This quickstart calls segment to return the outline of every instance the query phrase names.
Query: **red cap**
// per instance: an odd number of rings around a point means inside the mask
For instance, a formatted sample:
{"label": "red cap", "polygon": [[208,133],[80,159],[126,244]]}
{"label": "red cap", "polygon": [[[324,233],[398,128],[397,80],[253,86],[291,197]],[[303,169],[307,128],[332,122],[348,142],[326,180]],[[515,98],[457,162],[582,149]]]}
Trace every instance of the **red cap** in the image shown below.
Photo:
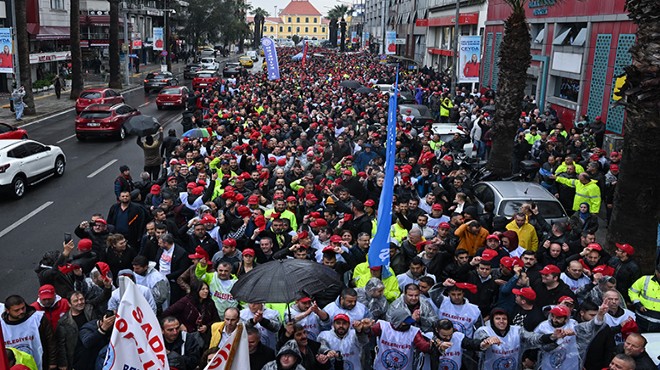
{"label": "red cap", "polygon": [[193,259],[203,259],[208,260],[209,258],[208,254],[201,246],[197,246],[194,254],[190,254],[189,253],[188,258]]}
{"label": "red cap", "polygon": [[93,222],[102,224],[107,225],[107,221],[106,220],[101,218],[98,218]]}
{"label": "red cap", "polygon": [[456,283],[455,286],[460,289],[467,290],[471,293],[474,294],[478,293],[477,292],[477,286],[473,284],[467,283]]}
{"label": "red cap", "polygon": [[589,248],[593,251],[597,251],[599,252],[603,250],[602,246],[598,243],[592,243],[588,244],[587,248]]}
{"label": "red cap", "polygon": [[592,273],[600,273],[604,276],[613,276],[615,272],[614,268],[611,267],[606,265],[600,265],[593,268]]}
{"label": "red cap", "polygon": [[248,207],[244,206],[239,206],[237,210],[237,212],[241,218],[247,217],[252,215],[252,211]]}
{"label": "red cap", "polygon": [[442,205],[438,203],[436,203],[432,205],[432,210],[435,211],[442,211],[443,209]]}
{"label": "red cap", "polygon": [[294,196],[290,196],[286,198],[286,202],[297,202],[297,198]]}
{"label": "red cap", "polygon": [[342,240],[341,236],[337,235],[332,235],[330,239],[330,242],[335,243],[340,243]]}
{"label": "red cap", "polygon": [[250,248],[247,248],[243,250],[242,253],[243,256],[248,255],[255,257],[255,252],[254,250]]}
{"label": "red cap", "polygon": [[306,231],[300,231],[302,232],[298,232],[297,235],[298,240],[305,239],[309,237],[309,233]]}
{"label": "red cap", "polygon": [[311,297],[304,296],[300,298],[297,300],[300,302],[310,302],[312,301]]}
{"label": "red cap", "polygon": [[259,204],[259,196],[257,195],[253,195],[248,198],[248,204],[251,205],[255,205]]}
{"label": "red cap", "polygon": [[325,219],[317,219],[310,223],[310,226],[314,228],[317,227],[325,227],[329,225]]}
{"label": "red cap", "polygon": [[574,304],[575,300],[572,297],[568,296],[562,296],[558,299],[557,303],[561,303],[567,301],[573,302]]}
{"label": "red cap", "polygon": [[350,323],[351,321],[348,315],[341,313],[334,316],[333,321],[335,321],[342,320],[347,322]]}
{"label": "red cap", "polygon": [[160,193],[161,189],[161,188],[158,184],[153,184],[150,190],[150,193],[154,195],[158,195]]}
{"label": "red cap", "polygon": [[366,178],[367,176],[366,172],[362,171],[361,171],[357,173],[358,176],[362,178]]}
{"label": "red cap", "polygon": [[617,171],[619,170],[619,166],[616,164],[610,164],[609,168],[611,172],[612,171]]}
{"label": "red cap", "polygon": [[95,265],[95,266],[103,277],[107,278],[109,271],[110,273],[110,268],[108,264],[104,262],[97,262]]}
{"label": "red cap", "polygon": [[234,197],[234,201],[240,204],[241,203],[244,201],[245,197],[245,196],[239,193],[236,193]]}
{"label": "red cap", "polygon": [[195,182],[189,182],[186,186],[187,189],[193,189],[197,186]]}
{"label": "red cap", "polygon": [[278,160],[277,161],[277,165],[282,167],[286,165],[286,159],[282,158]]}
{"label": "red cap", "polygon": [[620,153],[616,151],[612,151],[610,154],[610,157],[619,157],[620,155]]}
{"label": "red cap", "polygon": [[544,275],[551,274],[557,274],[561,273],[561,270],[555,265],[550,264],[548,265],[547,265],[539,272]]}
{"label": "red cap", "polygon": [[625,243],[626,244],[615,243],[616,247],[626,253],[627,255],[632,256],[634,253],[635,252],[633,247],[629,244]]}
{"label": "red cap", "polygon": [[599,159],[600,158],[598,154],[593,154],[590,156],[590,160],[593,161],[598,161]]}
{"label": "red cap", "polygon": [[55,298],[55,294],[56,295],[54,286],[49,284],[45,284],[47,285],[44,285],[39,288],[38,295],[39,299],[50,299]]}
{"label": "red cap", "polygon": [[172,176],[168,177],[167,181],[170,182],[168,181],[176,180],[176,177],[175,176]]}
{"label": "red cap", "polygon": [[264,216],[263,215],[259,215],[255,217],[254,221],[255,225],[259,228],[260,231],[264,231],[266,227],[266,221]]}
{"label": "red cap", "polygon": [[310,193],[305,196],[305,199],[313,202],[317,201],[319,199],[312,193]]}
{"label": "red cap", "polygon": [[373,200],[369,199],[364,202],[364,206],[368,207],[372,207],[376,204],[375,203]]}
{"label": "red cap", "polygon": [[92,248],[92,244],[93,244],[92,240],[87,238],[82,238],[78,243],[77,247],[80,252],[86,252],[91,250]]}
{"label": "red cap", "polygon": [[528,287],[524,287],[520,289],[512,289],[512,291],[514,295],[518,295],[528,300],[532,301],[536,300],[536,294],[534,290],[532,288]]}
{"label": "red cap", "polygon": [[216,224],[217,220],[213,216],[209,215],[205,215],[200,221],[201,224]]}
{"label": "red cap", "polygon": [[201,195],[204,191],[204,187],[200,186],[192,189],[191,194],[194,195]]}
{"label": "red cap", "polygon": [[331,246],[327,246],[322,249],[322,253],[329,252],[334,252],[334,248]]}
{"label": "red cap", "polygon": [[439,228],[446,229],[451,229],[451,225],[449,223],[445,222],[441,222],[438,226]]}
{"label": "red cap", "polygon": [[498,254],[495,250],[491,249],[485,249],[482,253],[481,257],[483,261],[490,261],[498,255]]}
{"label": "red cap", "polygon": [[486,240],[493,239],[500,241],[498,240],[500,240],[499,236],[494,234],[491,234],[487,236]]}
{"label": "red cap", "polygon": [[568,317],[570,316],[570,312],[569,308],[563,305],[558,305],[553,307],[550,311],[550,313],[554,315],[556,317]]}
{"label": "red cap", "polygon": [[352,176],[352,171],[350,170],[344,170],[343,173],[343,175]]}
{"label": "red cap", "polygon": [[321,212],[311,212],[309,215],[309,217],[313,218],[318,219],[322,218],[321,214],[319,213]]}
{"label": "red cap", "polygon": [[229,238],[222,241],[222,243],[223,245],[236,247],[237,243],[236,240],[232,239],[233,238]]}

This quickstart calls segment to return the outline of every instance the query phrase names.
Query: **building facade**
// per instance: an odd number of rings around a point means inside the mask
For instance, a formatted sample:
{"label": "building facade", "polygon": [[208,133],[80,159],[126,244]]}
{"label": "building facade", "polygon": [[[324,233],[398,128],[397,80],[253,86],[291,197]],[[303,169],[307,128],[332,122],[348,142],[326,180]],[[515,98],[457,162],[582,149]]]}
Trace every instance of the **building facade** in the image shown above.
{"label": "building facade", "polygon": [[[291,38],[295,35],[301,38],[305,38],[315,40],[324,40],[328,39],[329,27],[329,20],[324,17],[314,6],[311,2],[303,0],[292,0],[286,7],[279,12],[278,16],[274,17],[267,17],[264,22],[264,29],[263,36],[275,39]],[[254,17],[251,16],[246,18],[251,28],[254,27]]]}
{"label": "building facade", "polygon": [[[572,1],[534,0],[527,3],[526,14],[530,25],[532,62],[527,74],[526,94],[536,96],[539,106],[550,105],[557,111],[561,122],[570,124],[578,120],[580,115],[585,114],[592,120],[597,116],[601,116],[609,132],[622,133],[625,109],[620,106],[614,106],[613,87],[617,78],[623,73],[623,68],[631,63],[631,56],[628,50],[634,44],[636,27],[629,19],[625,7],[625,0],[602,1],[598,0]],[[501,0],[490,0],[488,8],[488,18],[484,35],[481,79],[482,85],[497,89],[498,61],[504,28],[503,23],[510,13],[510,8]]]}

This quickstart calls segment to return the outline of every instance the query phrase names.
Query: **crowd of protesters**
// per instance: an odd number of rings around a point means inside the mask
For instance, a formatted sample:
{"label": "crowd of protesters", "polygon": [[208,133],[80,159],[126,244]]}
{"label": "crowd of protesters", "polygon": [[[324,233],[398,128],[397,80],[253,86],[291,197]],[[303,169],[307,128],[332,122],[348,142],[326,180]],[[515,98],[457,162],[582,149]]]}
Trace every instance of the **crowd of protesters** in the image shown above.
{"label": "crowd of protesters", "polygon": [[[343,80],[356,80],[367,86],[394,81],[395,69],[364,53],[341,54],[320,49],[324,56],[311,58],[304,69],[288,59],[297,51],[279,48],[281,80],[269,81],[264,73],[244,74],[191,95],[187,125],[207,129],[209,138],[178,138],[175,129],[148,140],[145,151],[145,171],[134,181],[129,165],[122,165],[113,187],[117,202],[83,218],[73,231],[78,238],[43,256],[36,271],[41,285],[35,299],[14,295],[5,299],[2,326],[10,357],[24,369],[101,369],[120,299],[117,278],[125,275],[134,281],[160,319],[170,367],[182,370],[202,369],[242,321],[247,328],[251,369],[572,369],[655,369],[641,333],[660,330],[660,265],[652,276],[642,276],[635,259],[635,246],[620,243],[611,254],[596,240],[601,203],[610,213],[620,154],[601,151],[603,124],[598,118],[567,133],[551,109],[539,110],[530,98],[522,115],[513,155],[513,163],[532,158],[543,167],[538,180],[575,214],[566,222],[548,223],[534,203],[523,204],[511,220],[492,214],[492,205],[477,209],[468,171],[453,160],[454,142],[443,143],[430,127],[414,127],[401,111],[398,117],[396,169],[392,220],[380,220],[377,214],[384,178],[388,93],[358,94],[339,85]],[[307,259],[334,269],[345,286],[337,296],[308,296],[303,292],[288,306],[236,301],[230,291],[235,282],[260,264],[284,258]],[[487,157],[493,116],[481,108],[495,103],[493,91],[469,92],[459,88],[451,99],[449,78],[425,67],[400,73],[399,83],[415,91],[418,102],[427,104],[438,121],[461,123],[482,159]],[[391,222],[390,267],[369,266],[367,257],[378,222]]]}

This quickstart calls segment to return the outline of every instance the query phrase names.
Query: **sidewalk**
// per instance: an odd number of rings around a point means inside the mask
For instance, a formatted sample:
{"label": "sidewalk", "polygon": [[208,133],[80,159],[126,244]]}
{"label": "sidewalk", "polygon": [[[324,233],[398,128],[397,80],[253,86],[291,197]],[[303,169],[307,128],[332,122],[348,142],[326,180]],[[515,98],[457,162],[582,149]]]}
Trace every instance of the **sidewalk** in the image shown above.
{"label": "sidewalk", "polygon": [[[13,126],[21,125],[47,117],[74,107],[76,100],[69,100],[69,89],[62,91],[61,99],[56,99],[54,90],[50,90],[34,94],[34,101],[37,114],[32,116],[24,116],[22,121],[15,121],[15,112],[11,112],[9,102],[3,98],[0,113],[0,121],[1,121]],[[140,73],[131,73],[129,86],[124,86],[119,92],[124,92],[142,85],[145,77],[149,72],[160,71],[160,65],[151,65],[141,66]],[[107,81],[103,82],[100,75],[89,74],[85,82],[84,88],[107,87]],[[172,64],[172,72],[176,75],[180,75],[180,83],[184,83],[182,73],[186,63],[182,62]],[[121,84],[124,85],[123,79]]]}

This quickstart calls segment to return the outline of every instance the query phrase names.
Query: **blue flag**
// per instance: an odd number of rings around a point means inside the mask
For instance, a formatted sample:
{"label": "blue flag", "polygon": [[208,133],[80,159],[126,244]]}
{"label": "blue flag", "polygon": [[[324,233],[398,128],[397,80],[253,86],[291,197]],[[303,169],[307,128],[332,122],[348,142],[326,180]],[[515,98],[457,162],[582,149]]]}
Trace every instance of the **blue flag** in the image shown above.
{"label": "blue flag", "polygon": [[395,142],[396,138],[397,104],[398,86],[398,65],[396,71],[396,81],[394,87],[394,92],[389,99],[386,150],[385,173],[385,178],[378,208],[377,230],[370,247],[368,255],[368,262],[370,267],[381,266],[385,266],[384,271],[389,265],[389,241],[392,217],[393,187],[394,189],[394,167],[396,152]]}
{"label": "blue flag", "polygon": [[264,51],[264,55],[267,63],[267,71],[269,80],[275,80],[280,79],[280,73],[279,69],[277,53],[276,49],[275,44],[271,38],[265,37],[261,39],[261,44]]}

